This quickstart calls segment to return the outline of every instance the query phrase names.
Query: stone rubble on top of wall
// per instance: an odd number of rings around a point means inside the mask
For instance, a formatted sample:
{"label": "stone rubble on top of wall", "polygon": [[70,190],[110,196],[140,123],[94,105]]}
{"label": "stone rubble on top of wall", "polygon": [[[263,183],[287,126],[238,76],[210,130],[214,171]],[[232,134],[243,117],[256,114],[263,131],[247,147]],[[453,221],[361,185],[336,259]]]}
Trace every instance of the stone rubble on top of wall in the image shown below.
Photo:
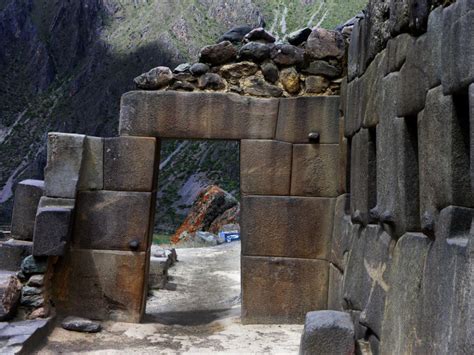
{"label": "stone rubble on top of wall", "polygon": [[329,95],[338,95],[345,67],[347,39],[353,26],[351,22],[334,31],[318,28],[304,28],[288,35],[285,42],[277,42],[274,36],[262,28],[239,27],[231,30],[219,39],[217,44],[205,46],[201,50],[198,64],[185,63],[178,65],[173,71],[167,67],[156,67],[134,79],[138,89],[149,90],[208,91],[233,92],[243,95],[262,97],[279,97]]}

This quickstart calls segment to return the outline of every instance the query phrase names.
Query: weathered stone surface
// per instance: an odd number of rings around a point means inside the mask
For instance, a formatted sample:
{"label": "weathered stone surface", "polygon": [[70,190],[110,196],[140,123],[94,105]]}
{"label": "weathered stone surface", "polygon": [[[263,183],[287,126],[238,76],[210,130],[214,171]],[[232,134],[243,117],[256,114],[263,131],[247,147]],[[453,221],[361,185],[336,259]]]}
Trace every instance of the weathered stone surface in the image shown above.
{"label": "weathered stone surface", "polygon": [[199,231],[208,231],[215,220],[225,212],[234,206],[238,205],[238,201],[229,193],[225,191],[216,185],[213,185],[203,188],[194,202],[187,216],[181,225],[170,240],[175,244],[186,241],[188,239],[193,236],[193,234]]}
{"label": "weathered stone surface", "polygon": [[169,88],[169,90],[186,91],[192,91],[196,88],[192,83],[184,81],[175,81]]}
{"label": "weathered stone surface", "polygon": [[376,151],[375,132],[371,133],[368,129],[362,129],[352,137],[351,156],[351,169],[350,180],[351,202],[351,208],[352,222],[367,225],[372,219],[369,215],[369,211],[376,206],[377,192],[376,186],[377,182],[376,171]]}
{"label": "weathered stone surface", "polygon": [[181,73],[185,73],[189,72],[191,65],[190,63],[184,63],[180,64],[173,69],[173,73],[177,74]]}
{"label": "weathered stone surface", "polygon": [[383,325],[381,337],[382,341],[382,353],[396,354],[413,353],[414,349],[413,346],[418,337],[417,332],[417,325],[421,310],[422,294],[422,290],[420,286],[423,280],[423,274],[426,257],[431,243],[429,239],[424,235],[420,233],[407,233],[398,240],[393,253],[393,259],[391,268],[389,272],[388,281],[391,291],[387,293]]}
{"label": "weathered stone surface", "polygon": [[302,72],[306,74],[313,75],[321,75],[325,76],[329,78],[335,78],[339,77],[342,73],[342,70],[334,66],[323,60],[317,60],[309,63],[308,67],[302,69]]}
{"label": "weathered stone surface", "polygon": [[37,206],[44,191],[44,182],[40,180],[24,180],[17,184],[15,191],[14,202],[11,226],[11,234],[13,238],[23,240],[32,240]]}
{"label": "weathered stone surface", "polygon": [[214,73],[207,73],[199,77],[197,85],[199,86],[197,87],[203,90],[205,89],[212,90],[220,90],[225,89],[226,85],[224,81],[218,74]]}
{"label": "weathered stone surface", "polygon": [[[451,354],[468,353],[474,347],[472,335],[473,295],[474,285],[472,281],[473,253],[471,224],[474,217],[474,210],[465,208],[450,206],[441,211],[439,222],[435,231],[435,240],[428,253],[424,267],[423,281],[421,287],[422,292],[420,309],[421,313],[418,318],[417,333],[417,338],[412,340],[414,353]],[[384,348],[382,344],[382,352]]]}
{"label": "weathered stone surface", "polygon": [[271,53],[271,57],[274,62],[278,65],[283,66],[289,66],[294,65],[298,66],[303,64],[304,60],[304,50],[298,47],[288,44],[278,44],[273,47]]}
{"label": "weathered stone surface", "polygon": [[468,113],[460,109],[456,109],[453,97],[443,95],[441,85],[429,91],[426,99],[427,103],[426,108],[418,115],[419,142],[418,146],[419,154],[420,174],[419,178],[420,184],[420,218],[435,221],[439,210],[450,205],[474,207],[474,201],[469,176],[470,157],[469,146],[465,143],[468,133],[465,128],[468,124]]}
{"label": "weathered stone surface", "polygon": [[202,48],[200,54],[199,61],[203,63],[214,65],[218,65],[227,63],[231,61],[236,58],[237,51],[230,41],[224,41],[214,45],[209,45]]}
{"label": "weathered stone surface", "polygon": [[305,81],[305,85],[306,93],[311,94],[321,94],[325,92],[329,86],[330,84],[329,80],[327,79],[323,76],[308,76]]}
{"label": "weathered stone surface", "polygon": [[40,274],[36,274],[38,275],[32,275],[29,279],[27,283],[27,286],[34,287],[42,287],[44,284],[44,275]]}
{"label": "weathered stone surface", "polygon": [[250,42],[241,47],[238,53],[239,60],[250,60],[256,62],[260,62],[270,58],[271,47],[266,44],[257,42]]}
{"label": "weathered stone surface", "polygon": [[472,34],[474,31],[474,23],[473,19],[474,6],[471,0],[458,0],[453,4],[444,9],[442,23],[441,40],[443,44],[441,52],[442,82],[444,94],[450,94],[459,91],[474,82],[474,62],[472,59],[474,56],[474,38]]}
{"label": "weathered stone surface", "polygon": [[344,134],[346,137],[350,137],[357,131],[361,128],[362,124],[362,117],[360,116],[361,108],[361,99],[364,99],[364,97],[360,95],[361,89],[360,80],[361,79],[357,78],[347,84],[346,93],[346,106],[344,112],[345,123]]}
{"label": "weathered stone surface", "polygon": [[210,69],[208,65],[203,63],[194,63],[190,68],[190,73],[195,76],[200,76],[206,74]]}
{"label": "weathered stone surface", "polygon": [[293,159],[291,189],[291,195],[305,196],[335,197],[338,195],[337,188],[338,183],[335,177],[338,170],[338,161],[339,153],[337,144],[322,144],[318,145],[304,144],[295,144],[293,147]]}
{"label": "weathered stone surface", "polygon": [[159,157],[159,149],[156,138],[134,137],[116,137],[114,138],[106,138],[104,145],[104,189],[108,190],[123,191],[152,191],[156,183],[156,173]]}
{"label": "weathered stone surface", "polygon": [[291,94],[297,94],[300,90],[300,77],[298,73],[295,68],[291,67],[290,68],[286,68],[281,71],[280,74],[280,81],[282,84],[285,90]]}
{"label": "weathered stone surface", "polygon": [[145,251],[149,242],[149,234],[151,199],[151,193],[141,192],[95,191],[97,192],[79,192],[77,200],[77,206],[74,224],[73,241],[75,246],[82,249],[119,250]]}
{"label": "weathered stone surface", "polygon": [[84,150],[81,170],[80,171],[80,175],[78,189],[81,190],[99,190],[103,189],[104,152],[104,142],[102,138],[96,137],[86,136],[84,143]]}
{"label": "weathered stone surface", "polygon": [[343,37],[341,33],[337,31],[332,31],[324,29],[320,27],[315,27],[312,31],[307,40],[306,47],[306,52],[311,58],[316,59],[337,58],[339,59],[343,57],[345,53],[345,42]]}
{"label": "weathered stone surface", "polygon": [[474,83],[469,86],[469,114],[470,118],[469,122],[470,132],[470,165],[471,187],[472,191],[474,191]]}
{"label": "weathered stone surface", "polygon": [[375,128],[381,119],[382,112],[383,108],[384,100],[394,99],[385,94],[383,85],[384,69],[387,65],[386,63],[388,56],[387,51],[383,51],[377,54],[361,79],[361,87],[359,93],[362,97],[360,100],[357,126],[362,120],[362,126],[366,128]]}
{"label": "weathered stone surface", "polygon": [[[242,201],[242,254],[257,256],[275,256],[301,258],[315,258],[329,260],[334,213],[335,199],[325,198],[320,198],[265,196],[243,196]],[[313,217],[308,219],[308,215]],[[301,211],[305,211],[302,215]]]}
{"label": "weathered stone surface", "polygon": [[387,64],[384,70],[384,76],[392,72],[399,71],[405,62],[407,54],[412,51],[415,43],[416,38],[407,33],[399,35],[396,37],[389,40],[387,44]]}
{"label": "weathered stone surface", "polygon": [[2,339],[2,344],[0,350],[3,354],[18,354],[23,353],[27,354],[36,352],[39,344],[41,344],[47,336],[53,327],[54,323],[50,317],[46,319],[29,320],[6,323],[1,324],[6,324],[5,328],[0,326],[0,339]]}
{"label": "weathered stone surface", "polygon": [[169,67],[162,66],[154,68],[147,72],[142,74],[134,79],[135,85],[136,83],[137,88],[149,90],[154,90],[159,89],[168,85],[173,79],[173,75]]}
{"label": "weathered stone surface", "polygon": [[220,72],[223,77],[231,81],[231,82],[239,79],[244,76],[248,76],[253,75],[258,71],[258,65],[254,63],[248,61],[238,62],[239,63],[228,64],[221,67]]}
{"label": "weathered stone surface", "polygon": [[271,33],[267,32],[264,28],[260,27],[252,30],[244,36],[244,41],[261,41],[269,43],[272,43],[276,41],[276,39]]}
{"label": "weathered stone surface", "polygon": [[32,242],[28,241],[23,241],[11,239],[7,241],[0,242],[0,270],[16,271],[20,270],[23,259],[28,256],[32,254]]}
{"label": "weathered stone surface", "polygon": [[49,133],[47,149],[48,153],[47,164],[44,170],[45,178],[45,195],[51,197],[75,198],[83,159],[85,135],[60,133]]}
{"label": "weathered stone surface", "polygon": [[237,26],[232,28],[228,31],[223,34],[219,39],[217,43],[219,43],[225,41],[229,41],[237,44],[241,42],[246,34],[250,32],[252,29],[252,27],[244,25],[240,26]]}
{"label": "weathered stone surface", "polygon": [[332,235],[330,261],[337,266],[340,270],[344,271],[345,267],[344,256],[349,250],[351,243],[352,236],[356,234],[360,227],[359,225],[352,225],[349,213],[350,211],[350,194],[345,194],[339,196],[336,200],[334,220],[334,225]]}
{"label": "weathered stone surface", "polygon": [[44,207],[38,209],[36,219],[33,243],[33,256],[63,256],[70,241],[72,224],[72,209],[60,207]]}
{"label": "weathered stone surface", "polygon": [[307,40],[312,31],[311,28],[306,27],[295,31],[288,34],[286,38],[289,43],[293,45],[297,46],[301,44]]}
{"label": "weathered stone surface", "polygon": [[80,250],[72,250],[68,256],[59,260],[52,282],[53,291],[52,298],[59,312],[66,314],[79,314],[84,317],[101,320],[106,319],[129,322],[139,322],[143,314],[146,284],[146,253],[137,253],[118,251]]}
{"label": "weathered stone surface", "polygon": [[46,272],[47,266],[47,258],[39,257],[35,257],[31,255],[25,258],[22,262],[21,267],[21,271],[26,275],[37,274],[41,274]]}
{"label": "weathered stone surface", "polygon": [[78,317],[69,316],[64,319],[61,323],[62,328],[72,331],[91,333],[95,333],[100,332],[102,328],[99,322],[92,321],[89,319]]}
{"label": "weathered stone surface", "polygon": [[339,113],[338,109],[339,103],[339,97],[333,96],[331,97],[307,97],[289,98],[280,100],[280,104],[276,134],[276,139],[283,141],[294,143],[308,143],[308,134],[312,132],[319,132],[319,143],[326,144],[338,143],[339,139],[338,126],[338,121]]}
{"label": "weathered stone surface", "polygon": [[283,94],[283,90],[279,87],[274,85],[269,84],[262,78],[258,76],[252,76],[247,78],[243,79],[241,86],[244,92],[245,93],[253,96],[266,97],[279,97]]}
{"label": "weathered stone surface", "polygon": [[339,161],[337,178],[338,182],[338,193],[342,194],[350,191],[350,153],[348,143],[348,139],[344,135],[344,117],[339,117]]}
{"label": "weathered stone surface", "polygon": [[361,63],[366,62],[363,58],[366,54],[363,47],[364,42],[363,41],[365,33],[364,32],[366,25],[366,21],[363,17],[355,21],[353,29],[351,35],[350,39],[350,43],[348,51],[348,80],[349,82],[353,80],[361,74],[362,74],[365,69],[361,68]]}
{"label": "weathered stone surface", "polygon": [[260,65],[262,66],[261,67],[262,73],[265,79],[266,80],[271,83],[275,83],[279,78],[279,74],[278,67],[271,61],[266,61]]}
{"label": "weathered stone surface", "polygon": [[376,225],[367,225],[358,236],[353,236],[343,283],[343,296],[346,303],[351,309],[362,310],[360,317],[360,322],[364,325],[371,329],[373,333],[380,337],[384,310],[384,306],[386,294],[389,289],[388,278],[388,273],[391,263],[390,251],[393,247],[394,242],[388,234],[382,231],[380,227]]}
{"label": "weathered stone surface", "polygon": [[431,0],[399,0],[390,2],[390,14],[389,25],[391,34],[394,35],[407,31],[414,34],[420,34],[426,31],[428,19],[431,7]]}
{"label": "weathered stone surface", "polygon": [[16,276],[12,272],[0,271],[0,322],[2,322],[11,319],[15,315],[20,297],[21,293],[21,283]]}
{"label": "weathered stone surface", "polygon": [[274,134],[278,110],[278,100],[243,97],[237,94],[209,93],[159,92],[135,91],[122,96],[120,124],[120,134],[127,135],[155,136],[166,138],[179,138],[184,139],[197,138],[204,139],[208,138],[221,139],[272,139]]}
{"label": "weathered stone surface", "polygon": [[303,321],[306,313],[312,310],[326,309],[327,303],[328,262],[321,260],[312,260],[284,258],[243,256],[241,261],[242,265],[242,287],[244,291],[242,295],[242,323],[246,324],[257,323],[299,323]]}
{"label": "weathered stone surface", "polygon": [[329,266],[329,275],[328,298],[328,309],[333,310],[339,311],[343,311],[343,304],[342,285],[343,275],[340,270],[331,263]]}
{"label": "weathered stone surface", "polygon": [[[42,196],[39,201],[38,205],[38,209],[48,207],[61,207],[73,209],[75,206],[75,199],[59,198],[53,198],[45,196]],[[36,211],[35,214],[36,216]]]}
{"label": "weathered stone surface", "polygon": [[373,1],[369,1],[368,5],[364,12],[366,21],[360,21],[365,22],[364,27],[366,28],[362,30],[361,40],[363,44],[362,49],[365,53],[361,58],[366,63],[361,63],[364,70],[359,74],[364,72],[367,65],[385,46],[387,41],[390,37],[390,29],[389,22],[390,14],[389,1]]}
{"label": "weathered stone surface", "polygon": [[241,193],[246,194],[275,195],[289,195],[290,187],[291,166],[292,154],[292,145],[289,143],[271,140],[242,140],[240,144],[240,177]]}
{"label": "weathered stone surface", "polygon": [[304,355],[321,354],[330,355],[355,354],[354,331],[354,327],[350,315],[344,312],[334,311],[316,311],[307,313],[303,332],[301,340],[299,354]]}

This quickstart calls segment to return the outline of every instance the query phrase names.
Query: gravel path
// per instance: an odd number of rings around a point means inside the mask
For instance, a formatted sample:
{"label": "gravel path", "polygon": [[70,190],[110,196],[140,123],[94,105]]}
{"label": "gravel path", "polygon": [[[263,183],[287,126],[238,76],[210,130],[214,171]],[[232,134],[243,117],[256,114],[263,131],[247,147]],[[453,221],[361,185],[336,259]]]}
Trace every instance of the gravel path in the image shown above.
{"label": "gravel path", "polygon": [[297,354],[303,325],[249,325],[243,326],[240,322],[240,243],[235,242],[215,247],[203,248],[177,249],[179,262],[168,271],[172,277],[170,290],[152,291],[147,303],[147,314],[142,324],[107,322],[103,323],[104,331],[96,334],[84,334],[66,331],[58,326],[48,338],[48,344],[38,353],[43,354],[73,353],[92,354],[282,354]]}

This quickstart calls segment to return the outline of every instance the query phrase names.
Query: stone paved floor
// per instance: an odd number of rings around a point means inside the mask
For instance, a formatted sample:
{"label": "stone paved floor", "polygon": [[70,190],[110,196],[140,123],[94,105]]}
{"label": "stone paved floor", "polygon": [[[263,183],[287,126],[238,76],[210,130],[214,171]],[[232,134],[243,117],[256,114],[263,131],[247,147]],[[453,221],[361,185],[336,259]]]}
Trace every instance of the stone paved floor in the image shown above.
{"label": "stone paved floor", "polygon": [[178,249],[178,262],[169,272],[173,279],[170,286],[176,290],[162,290],[153,292],[147,303],[147,316],[143,324],[132,324],[112,322],[104,322],[102,333],[92,334],[85,334],[69,332],[57,327],[49,337],[48,344],[39,351],[40,354],[78,353],[87,354],[266,354],[297,354],[303,325],[241,325],[240,320],[240,243],[233,243],[210,248]]}

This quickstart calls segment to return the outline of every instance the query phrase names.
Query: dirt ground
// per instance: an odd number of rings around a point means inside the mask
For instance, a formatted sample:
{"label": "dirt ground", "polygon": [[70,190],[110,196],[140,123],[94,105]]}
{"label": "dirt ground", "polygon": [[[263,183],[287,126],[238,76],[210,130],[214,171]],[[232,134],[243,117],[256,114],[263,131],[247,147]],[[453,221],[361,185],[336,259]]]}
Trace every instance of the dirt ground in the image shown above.
{"label": "dirt ground", "polygon": [[241,325],[240,320],[240,242],[234,242],[214,247],[181,249],[177,250],[179,262],[169,270],[171,278],[169,290],[151,291],[147,304],[147,314],[142,324],[135,324],[112,322],[103,322],[103,332],[95,334],[87,334],[65,331],[58,325],[48,339],[48,343],[40,350],[39,354],[81,353],[86,354],[297,354],[303,325]]}

